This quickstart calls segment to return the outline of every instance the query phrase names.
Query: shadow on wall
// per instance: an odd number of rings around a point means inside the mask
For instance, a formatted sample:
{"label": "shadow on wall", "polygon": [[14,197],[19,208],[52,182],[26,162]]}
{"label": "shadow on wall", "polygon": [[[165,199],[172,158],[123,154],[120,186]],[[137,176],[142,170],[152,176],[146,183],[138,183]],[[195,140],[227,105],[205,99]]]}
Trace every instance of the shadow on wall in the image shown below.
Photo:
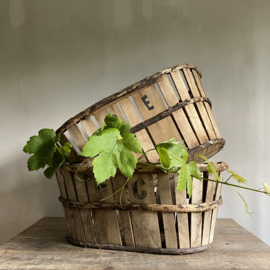
{"label": "shadow on wall", "polygon": [[[15,160],[10,164],[0,167],[0,183],[1,187],[0,192],[0,227],[2,232],[6,232],[0,234],[0,244],[2,244],[21,231],[43,217],[48,213],[52,216],[64,216],[60,202],[58,203],[59,191],[55,176],[52,180],[42,178],[42,171],[34,172],[27,172],[26,159],[21,159]],[[49,196],[51,199],[47,200]]]}

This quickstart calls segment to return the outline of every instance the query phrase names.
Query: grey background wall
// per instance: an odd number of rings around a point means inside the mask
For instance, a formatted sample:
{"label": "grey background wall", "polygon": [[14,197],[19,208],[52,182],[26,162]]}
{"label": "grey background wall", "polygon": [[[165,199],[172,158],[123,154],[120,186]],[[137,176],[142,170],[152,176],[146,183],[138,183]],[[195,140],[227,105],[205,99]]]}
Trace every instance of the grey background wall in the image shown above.
{"label": "grey background wall", "polygon": [[[0,243],[4,242],[44,216],[62,216],[62,210],[58,199],[58,191],[55,179],[49,181],[43,177],[42,172],[28,172],[26,166],[28,157],[21,151],[28,138],[42,128],[47,127],[56,129],[66,120],[95,102],[131,84],[164,68],[178,64],[189,63],[198,66],[203,75],[203,81],[208,97],[212,100],[214,114],[221,133],[226,140],[226,148],[213,159],[217,161],[223,160],[229,163],[232,169],[248,179],[250,187],[260,187],[263,181],[270,182],[270,146],[269,107],[270,93],[268,86],[270,63],[270,38],[269,34],[270,20],[270,1],[228,0],[181,1],[177,0],[134,0],[88,1],[56,0],[52,1],[2,0],[0,4],[0,99],[1,131],[0,180]],[[253,214],[253,220],[245,212],[244,206],[238,195],[225,186],[223,190],[224,203],[219,212],[219,217],[233,218],[240,224],[270,245],[270,198],[242,191]]]}

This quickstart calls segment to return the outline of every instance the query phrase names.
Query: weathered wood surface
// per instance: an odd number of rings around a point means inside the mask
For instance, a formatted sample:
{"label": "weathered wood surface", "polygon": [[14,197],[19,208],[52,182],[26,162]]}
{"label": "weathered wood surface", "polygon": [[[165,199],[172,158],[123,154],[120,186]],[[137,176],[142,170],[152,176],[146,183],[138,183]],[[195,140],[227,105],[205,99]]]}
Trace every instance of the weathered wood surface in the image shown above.
{"label": "weathered wood surface", "polygon": [[64,270],[68,269],[72,270],[87,269],[103,270],[107,269],[127,269],[131,270],[148,269],[194,269],[198,270],[227,269],[248,269],[252,270],[261,269],[270,269],[270,263],[269,259],[270,249],[266,244],[240,226],[231,219],[218,219],[215,235],[215,239],[213,247],[206,251],[190,255],[179,256],[175,255],[157,255],[118,251],[108,250],[101,250],[76,247],[70,244],[65,238],[68,234],[66,226],[66,222],[64,218],[44,218],[0,247],[0,269],[59,269]]}

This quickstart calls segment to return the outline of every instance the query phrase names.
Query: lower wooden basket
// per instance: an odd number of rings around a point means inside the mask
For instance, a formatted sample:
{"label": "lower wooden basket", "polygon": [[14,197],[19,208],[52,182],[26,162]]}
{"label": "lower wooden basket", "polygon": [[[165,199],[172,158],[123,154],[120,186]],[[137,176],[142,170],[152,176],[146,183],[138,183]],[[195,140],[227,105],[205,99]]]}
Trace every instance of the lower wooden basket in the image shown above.
{"label": "lower wooden basket", "polygon": [[[127,182],[123,175],[119,173],[114,177],[97,186],[91,168],[86,165],[79,166],[79,173],[74,175],[78,167],[74,165],[61,168],[56,173],[61,195],[59,199],[63,206],[69,232],[68,239],[72,244],[84,247],[161,254],[186,254],[198,252],[208,249],[212,245],[218,208],[222,204],[221,191],[221,184],[209,181],[193,179],[193,197],[188,198],[186,191],[176,191],[178,174],[167,174],[161,171],[140,166],[137,167],[132,179]],[[219,172],[220,182],[223,178],[223,171],[229,168],[225,162],[214,163]],[[200,164],[200,170],[207,171],[206,164]],[[209,174],[208,179],[215,179],[213,174]],[[122,191],[114,193],[126,184]],[[206,171],[202,173],[207,177]]]}

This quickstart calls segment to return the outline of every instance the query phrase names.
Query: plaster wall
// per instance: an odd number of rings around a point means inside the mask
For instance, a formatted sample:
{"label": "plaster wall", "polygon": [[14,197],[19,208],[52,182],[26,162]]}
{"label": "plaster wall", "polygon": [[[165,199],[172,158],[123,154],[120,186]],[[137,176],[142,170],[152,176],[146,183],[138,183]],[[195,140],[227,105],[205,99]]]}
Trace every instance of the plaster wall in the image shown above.
{"label": "plaster wall", "polygon": [[[232,170],[247,178],[251,187],[260,187],[263,181],[270,182],[270,143],[269,107],[270,93],[268,86],[270,63],[270,15],[270,2],[266,0],[255,1],[247,0],[206,0],[202,1],[188,0],[112,0],[108,1],[92,0],[51,0],[45,1],[23,0],[1,0],[0,5],[0,111],[1,118],[0,193],[0,243],[3,243],[44,216],[62,216],[62,210],[58,199],[58,190],[55,179],[49,180],[45,179],[40,171],[28,173],[26,165],[28,157],[22,151],[25,142],[40,129],[46,127],[55,129],[68,119],[95,102],[133,83],[162,69],[178,64],[188,63],[196,65],[202,71],[204,87],[213,104],[213,112],[221,133],[226,142],[224,150],[214,157],[215,161],[223,160],[229,163]],[[243,203],[236,193],[224,186],[223,191],[224,205],[220,208],[219,217],[233,218],[240,224],[270,245],[270,199],[263,195],[242,191],[253,214],[253,220],[246,214]]]}

